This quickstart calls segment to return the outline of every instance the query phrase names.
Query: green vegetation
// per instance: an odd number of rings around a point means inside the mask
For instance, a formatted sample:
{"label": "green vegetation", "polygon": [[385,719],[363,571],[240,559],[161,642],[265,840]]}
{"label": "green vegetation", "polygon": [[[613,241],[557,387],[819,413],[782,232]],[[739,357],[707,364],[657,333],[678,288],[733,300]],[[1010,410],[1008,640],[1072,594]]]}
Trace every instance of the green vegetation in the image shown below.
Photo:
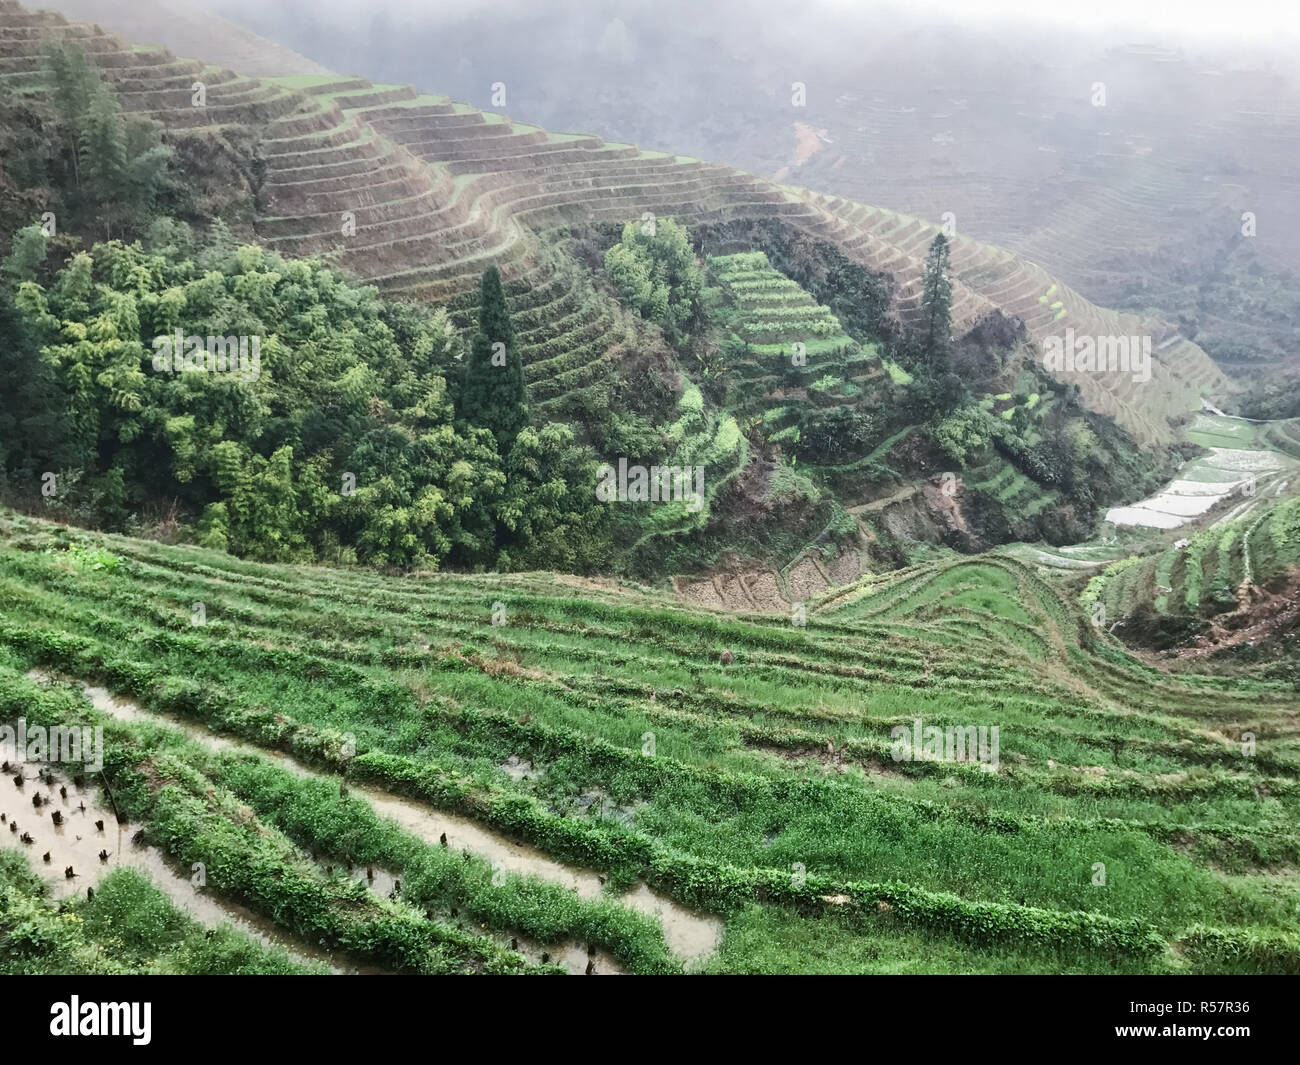
{"label": "green vegetation", "polygon": [[709,268],[736,304],[735,329],[740,340],[754,345],[761,354],[789,355],[794,344],[802,343],[806,354],[809,344],[822,341],[822,351],[831,351],[851,347],[853,343],[829,307],[817,305],[801,287],[772,268],[763,251],[711,257]]}
{"label": "green vegetation", "polygon": [[514,443],[520,431],[529,421],[523,369],[498,269],[493,265],[484,272],[480,288],[479,327],[473,338],[459,394],[459,415],[474,426],[491,429],[500,451],[506,453]]}
{"label": "green vegetation", "polygon": [[[1287,720],[1294,699],[1282,685],[1160,675],[1104,641],[1049,587],[1011,559],[935,563],[867,579],[849,593],[814,606],[806,626],[669,609],[647,590],[577,588],[544,576],[386,578],[318,568],[261,567],[202,550],[68,532],[12,516],[0,556],[0,607],[24,620],[0,626],[9,674],[7,712],[25,705],[67,715],[63,688],[35,700],[19,674],[34,665],[101,682],[155,714],[173,715],[465,817],[538,847],[556,860],[600,869],[620,888],[640,878],[684,904],[724,916],[729,933],[712,966],[785,972],[802,956],[790,922],[813,911],[834,915],[845,933],[825,965],[855,968],[873,942],[901,963],[942,966],[928,951],[998,971],[1216,971],[1225,966],[1293,970],[1300,961],[1287,937],[1299,899],[1270,870],[1300,858],[1294,826],[1300,751]],[[106,765],[115,795],[184,861],[215,848],[241,859],[215,865],[231,893],[262,909],[254,840],[220,820],[224,793],[249,806],[259,820],[333,861],[385,860],[414,884],[428,848],[387,836],[365,815],[364,795],[298,782],[243,756],[208,756],[138,725],[116,724]],[[890,729],[918,717],[938,725],[999,725],[1000,767],[892,760]],[[499,939],[532,918],[492,905],[467,884],[417,897],[437,917],[455,896]],[[602,944],[628,965],[666,965],[632,926],[604,926]],[[375,955],[386,963],[428,969],[432,960],[396,932]],[[72,542],[125,560],[114,569],[69,571],[63,560]],[[342,945],[361,941],[334,918],[324,887],[311,924]],[[1249,758],[1236,745],[1241,700],[1250,702],[1251,730],[1270,738]],[[179,784],[175,796],[132,767],[147,755]],[[598,927],[575,910],[565,934]],[[194,601],[206,603],[206,626],[191,626]],[[522,778],[501,768],[514,760],[533,768]],[[340,752],[343,735],[355,736],[355,757]],[[1096,861],[1107,867],[1105,887],[1094,885]],[[719,646],[731,648],[735,663],[718,665]],[[495,601],[505,605],[504,625],[493,625]]]}
{"label": "green vegetation", "polygon": [[[644,212],[640,221],[605,224],[598,253],[581,225],[495,246],[479,229],[499,213],[480,200],[501,144],[587,156],[587,147],[401,86],[322,76],[264,82],[213,71],[222,129],[170,135],[176,154],[107,151],[124,162],[112,199],[90,199],[55,245],[36,229],[17,227],[4,269],[24,286],[12,311],[0,304],[0,329],[13,343],[0,368],[13,400],[0,406],[6,500],[99,527],[200,543],[251,558],[350,562],[402,568],[548,567],[657,576],[712,567],[736,547],[783,567],[811,544],[832,553],[861,533],[850,512],[922,479],[942,447],[936,427],[967,402],[961,379],[947,371],[954,344],[946,242],[936,242],[925,286],[926,326],[904,331],[892,313],[889,283],[830,242],[767,217],[700,223]],[[1002,513],[1003,498],[979,501],[978,536],[947,538],[965,550],[1024,531],[1057,540],[1083,530],[1110,484],[1065,483],[1027,405],[990,439],[1042,492],[1027,529]],[[350,283],[324,262],[257,251],[216,222],[199,241],[170,217],[256,219],[258,238],[298,253],[321,250],[327,203],[354,202],[370,165],[398,197],[366,208],[352,247],[366,246],[364,270],[392,294],[426,304],[417,310]],[[710,464],[707,508],[687,514],[660,507],[613,514],[589,492],[601,462],[705,464]],[[260,379],[149,373],[151,345],[180,328],[180,337],[259,338]],[[96,74],[75,45],[65,45],[32,86],[75,126],[94,98],[100,111],[142,98],[134,82]],[[443,124],[455,143],[450,200],[427,185],[432,176],[388,140]],[[393,266],[425,239],[403,234],[390,209],[426,222],[449,206],[447,263]],[[691,162],[596,141],[589,157],[654,173]],[[807,493],[770,493],[768,471],[802,464]],[[183,102],[178,88],[146,92],[150,114]],[[688,382],[701,389],[705,407],[682,422]],[[696,254],[722,242],[756,250],[700,260]],[[77,196],[78,172],[51,175],[60,195]],[[196,166],[203,151],[222,164],[206,185]],[[355,129],[328,128],[337,104],[356,120]],[[141,241],[89,245],[98,229]],[[193,192],[180,196],[166,174],[183,169]],[[149,172],[146,192],[123,185]],[[417,155],[434,141],[410,140]]]}
{"label": "green vegetation", "polygon": [[[32,226],[28,233],[45,237],[83,226],[101,226],[105,240],[126,231],[137,231],[158,208],[175,209],[186,197],[173,167],[173,151],[163,145],[160,125],[143,116],[124,114],[116,95],[77,43],[51,41],[45,53],[43,77],[50,90],[46,99],[4,92],[0,97],[0,134],[4,139],[5,184],[19,187],[5,199],[4,208],[26,206],[34,216],[44,210],[52,213],[56,223],[51,227]],[[32,261],[20,264],[11,257],[4,270],[12,280],[32,280],[35,275]],[[8,224],[7,210],[0,217]]]}
{"label": "green vegetation", "polygon": [[[1300,512],[1285,462],[1183,548],[1162,534],[1126,531],[1089,544],[1103,508],[1142,496],[1197,447],[1300,456],[1298,423],[1184,416],[1222,383],[1194,344],[1168,337],[1154,381],[1064,384],[1041,369],[1043,329],[1103,330],[1118,320],[1024,261],[923,222],[681,157],[519,123],[404,86],[326,75],[256,79],[92,33],[26,14],[0,47],[0,501],[0,628],[0,724],[103,726],[103,775],[14,782],[0,835],[0,968],[7,972],[533,974],[595,966],[638,974],[702,972],[1300,973],[1300,753],[1295,655]],[[42,788],[71,814],[82,799],[119,816],[120,841],[67,876],[16,823]],[[593,490],[616,464],[703,471],[699,498],[612,499]],[[972,744],[972,757],[899,759],[899,736],[925,727]],[[1180,468],[1187,481],[1236,481],[1216,452]],[[1247,402],[1292,411],[1284,394],[1261,387]],[[201,896],[182,871],[203,867]]]}
{"label": "green vegetation", "polygon": [[1265,496],[1236,505],[1233,514],[1184,537],[1185,541],[1168,547],[1168,535],[1151,544],[1137,544],[1141,552],[1114,563],[1090,580],[1081,598],[1086,608],[1100,601],[1116,634],[1133,644],[1167,652],[1189,644],[1198,636],[1200,647],[1216,654],[1216,662],[1258,675],[1294,679],[1295,617],[1288,607],[1294,600],[1297,572],[1300,567],[1300,496],[1270,497]]}
{"label": "green vegetation", "polygon": [[947,238],[942,232],[933,238],[927,257],[924,271],[922,301],[924,320],[922,331],[922,348],[926,365],[932,374],[945,373],[950,363],[952,286],[948,277],[949,263],[949,247]]}
{"label": "green vegetation", "polygon": [[[182,523],[201,544],[270,559],[346,558],[394,566],[554,564],[582,570],[602,537],[601,509],[591,493],[595,456],[578,448],[564,424],[526,430],[519,361],[500,302],[487,311],[467,364],[462,409],[470,424],[455,422],[447,383],[460,345],[444,313],[383,303],[371,290],[354,288],[317,261],[286,261],[255,246],[192,245],[182,226],[165,230],[179,248],[107,243],[75,255],[47,286],[24,281],[15,306],[0,301],[0,326],[8,340],[0,374],[16,386],[0,399],[0,424],[6,427],[3,458],[10,494],[108,528],[125,529],[129,522]],[[504,335],[505,366],[495,367],[486,329]]]}
{"label": "green vegetation", "polygon": [[620,242],[612,246],[605,255],[605,270],[625,301],[641,315],[661,326],[669,340],[680,345],[689,342],[689,334],[698,321],[702,276],[686,229],[671,218],[625,223]]}
{"label": "green vegetation", "polygon": [[718,288],[709,303],[709,319],[721,336],[720,345],[732,383],[726,393],[726,403],[744,420],[754,422],[768,439],[791,450],[800,461],[818,463],[832,456],[865,452],[877,441],[881,419],[871,408],[880,402],[878,359],[852,339],[828,306],[818,304],[799,284],[776,271],[762,251],[710,257],[707,267]]}
{"label": "green vegetation", "polygon": [[126,869],[113,872],[103,881],[92,899],[54,903],[46,896],[46,888],[19,853],[4,851],[0,853],[0,967],[9,975],[67,975],[158,974],[253,975],[298,974],[315,971],[293,962],[283,951],[267,948],[229,926],[208,931],[181,912],[140,874]]}
{"label": "green vegetation", "polygon": [[893,383],[897,385],[906,385],[912,383],[913,376],[892,360],[884,360],[883,364],[888,372]]}

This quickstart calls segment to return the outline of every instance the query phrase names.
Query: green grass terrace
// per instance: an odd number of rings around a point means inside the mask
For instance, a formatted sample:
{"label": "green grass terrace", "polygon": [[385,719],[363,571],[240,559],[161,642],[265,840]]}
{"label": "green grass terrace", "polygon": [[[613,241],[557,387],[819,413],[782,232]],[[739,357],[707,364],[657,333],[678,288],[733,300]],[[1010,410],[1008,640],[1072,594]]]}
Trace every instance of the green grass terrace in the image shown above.
{"label": "green grass terrace", "polygon": [[[402,576],[316,566],[266,566],[191,547],[85,533],[8,512],[0,514],[0,719],[105,724],[105,782],[134,830],[176,863],[207,862],[209,890],[295,935],[387,972],[555,972],[574,943],[601,960],[597,972],[1300,972],[1297,697],[1280,684],[1163,673],[1133,658],[1023,562],[1005,555],[938,561],[867,579],[810,603],[806,626],[778,617],[687,610],[662,588],[546,574]],[[998,727],[998,762],[895,760],[891,729]],[[347,871],[364,865],[402,882],[396,899],[365,889]],[[30,815],[29,801],[6,779],[0,809]]]}

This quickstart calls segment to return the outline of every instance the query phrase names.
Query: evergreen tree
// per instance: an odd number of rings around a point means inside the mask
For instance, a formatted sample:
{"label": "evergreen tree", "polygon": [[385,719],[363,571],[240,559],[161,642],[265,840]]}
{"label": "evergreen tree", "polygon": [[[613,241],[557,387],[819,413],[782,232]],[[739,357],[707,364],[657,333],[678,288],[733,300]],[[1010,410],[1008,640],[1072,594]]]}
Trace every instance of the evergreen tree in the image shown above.
{"label": "evergreen tree", "polygon": [[81,121],[89,110],[94,99],[102,90],[102,84],[98,75],[79,46],[69,42],[54,45],[46,56],[46,72],[50,82],[52,98],[61,122],[73,129],[79,128]]}
{"label": "evergreen tree", "polygon": [[106,237],[111,238],[113,221],[125,192],[127,162],[124,125],[118,104],[111,96],[100,94],[92,103],[80,133],[79,154],[82,187],[91,202],[101,204],[105,220]]}
{"label": "evergreen tree", "polygon": [[91,66],[83,50],[73,43],[61,43],[53,47],[46,57],[46,71],[58,120],[59,131],[71,173],[71,184],[79,191],[81,187],[80,163],[80,138],[85,118],[96,96],[102,93],[103,87],[96,72]]}
{"label": "evergreen tree", "polygon": [[156,122],[131,115],[125,122],[125,166],[123,172],[124,184],[128,205],[138,215],[152,215],[159,194],[167,184],[173,156],[172,149],[162,143],[162,126]]}
{"label": "evergreen tree", "polygon": [[57,137],[63,146],[62,161],[72,204],[80,210],[92,212],[104,221],[106,236],[111,238],[118,223],[133,223],[151,211],[168,182],[173,151],[162,143],[162,127],[154,121],[136,116],[125,116],[113,90],[101,78],[84,53],[75,44],[64,43],[47,54],[46,71],[57,118]]}
{"label": "evergreen tree", "polygon": [[941,231],[933,240],[926,261],[923,287],[924,333],[924,358],[932,374],[939,375],[947,370],[950,360],[951,304],[951,283],[947,276],[949,249],[947,237]]}
{"label": "evergreen tree", "polygon": [[496,266],[489,266],[481,278],[479,327],[473,338],[461,385],[458,405],[460,417],[474,426],[490,429],[495,436],[500,454],[508,454],[519,432],[528,422],[526,387],[521,357],[518,350],[499,272]]}

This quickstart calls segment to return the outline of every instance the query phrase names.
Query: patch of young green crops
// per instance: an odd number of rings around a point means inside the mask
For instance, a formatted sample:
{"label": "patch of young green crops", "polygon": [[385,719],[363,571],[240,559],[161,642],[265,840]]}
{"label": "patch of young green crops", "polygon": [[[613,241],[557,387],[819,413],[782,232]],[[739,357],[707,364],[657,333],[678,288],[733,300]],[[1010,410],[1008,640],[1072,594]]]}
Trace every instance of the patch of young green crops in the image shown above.
{"label": "patch of young green crops", "polygon": [[212,975],[280,975],[319,972],[323,969],[297,964],[282,950],[267,947],[230,926],[207,930],[182,912],[142,875],[131,869],[116,870],[102,881],[93,898],[53,902],[21,852],[0,851],[0,966],[9,975],[205,974]]}

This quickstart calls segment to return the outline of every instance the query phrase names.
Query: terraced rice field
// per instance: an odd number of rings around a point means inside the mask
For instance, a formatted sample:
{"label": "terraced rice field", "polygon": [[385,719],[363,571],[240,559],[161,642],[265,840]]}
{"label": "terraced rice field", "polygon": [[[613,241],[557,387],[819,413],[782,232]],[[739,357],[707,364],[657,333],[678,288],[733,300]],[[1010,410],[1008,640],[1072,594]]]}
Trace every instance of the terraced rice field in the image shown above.
{"label": "terraced rice field", "polygon": [[[1078,385],[1086,406],[1110,416],[1139,439],[1168,442],[1175,438],[1167,419],[1200,408],[1203,397],[1229,392],[1228,381],[1202,350],[1163,321],[1096,306],[1032,261],[958,233],[950,242],[954,329],[994,308],[1022,322],[1035,344],[1073,329],[1075,336],[1152,336],[1152,379],[1138,383],[1130,373],[1066,374],[1063,379]],[[929,245],[942,228],[933,222],[840,198],[798,190],[800,200],[823,209],[855,231],[848,244],[862,251],[868,265],[898,278],[896,297],[900,315],[906,320],[921,308],[921,274],[899,269],[904,262],[922,262]]]}
{"label": "terraced rice field", "polygon": [[1285,582],[1289,569],[1300,564],[1300,497],[1292,495],[1279,499],[1274,491],[1252,500],[1252,507],[1235,516],[1225,517],[1176,545],[1142,558],[1129,558],[1116,563],[1097,578],[1089,591],[1105,603],[1108,618],[1122,618],[1149,604],[1160,614],[1185,614],[1211,616],[1233,610],[1252,586],[1265,585],[1280,579]]}
{"label": "terraced rice field", "polygon": [[[1125,654],[1023,563],[1007,556],[939,562],[869,578],[811,604],[806,622],[684,609],[658,588],[541,574],[397,577],[320,567],[263,566],[196,549],[82,533],[6,513],[0,523],[0,721],[101,723],[106,743],[103,780],[0,782],[0,810],[23,827],[48,820],[30,801],[35,790],[68,797],[123,816],[104,870],[127,864],[136,838],[174,868],[207,867],[203,899],[261,922],[288,953],[309,942],[333,969],[434,972],[630,972],[945,971],[960,972],[1299,971],[1296,698],[1278,685],[1156,672]],[[896,761],[890,729],[919,720],[938,727],[999,726],[997,758],[974,761]],[[41,864],[38,846],[0,830],[0,844]],[[1245,731],[1259,737],[1253,755],[1238,742]]]}
{"label": "terraced rice field", "polygon": [[[255,225],[259,240],[291,257],[336,251],[344,268],[394,297],[437,302],[469,298],[484,267],[495,263],[507,280],[558,295],[568,275],[556,267],[540,234],[567,225],[625,221],[649,211],[693,225],[739,219],[779,219],[796,231],[834,244],[850,259],[892,280],[893,311],[906,323],[918,317],[924,258],[937,226],[920,219],[763,180],[732,168],[571,133],[554,133],[400,85],[375,85],[362,78],[328,75],[290,59],[282,77],[249,77],[214,63],[176,57],[164,48],[140,49],[99,29],[0,0],[0,82],[23,91],[40,91],[43,37],[76,37],[118,92],[125,108],[160,120],[170,135],[201,138],[229,126],[253,132],[265,168]],[[1034,342],[1070,327],[1079,335],[1153,334],[1157,341],[1152,381],[1137,387],[1129,374],[1087,375],[1076,381],[1087,406],[1109,415],[1142,441],[1172,441],[1168,417],[1199,408],[1201,396],[1223,393],[1228,385],[1202,350],[1163,324],[1098,308],[1025,259],[958,236],[951,254],[954,332],[961,334],[994,309],[1023,320]],[[636,344],[607,299],[593,299],[580,311],[557,305],[558,321],[539,313],[538,325],[548,328],[546,354],[532,353],[530,376],[547,381],[541,399],[545,415],[557,417],[582,408],[595,395],[595,381]],[[193,107],[190,87],[197,78],[207,86],[207,107]]]}
{"label": "terraced rice field", "polygon": [[1055,547],[1020,543],[1011,545],[999,550],[1000,553],[1037,567],[1040,572],[1064,574],[1095,569],[1115,560],[1118,551],[1115,547],[1101,544],[1086,544]]}
{"label": "terraced rice field", "polygon": [[745,355],[728,361],[729,405],[749,417],[761,417],[768,439],[779,443],[795,433],[799,413],[810,402],[823,407],[856,403],[883,378],[879,358],[871,345],[864,347],[849,337],[831,309],[818,303],[804,288],[772,267],[763,252],[711,256],[708,268],[735,312],[731,336],[744,344]]}
{"label": "terraced rice field", "polygon": [[1300,419],[1270,422],[1263,429],[1261,442],[1293,459],[1300,459]]}
{"label": "terraced rice field", "polygon": [[1293,474],[1297,464],[1293,456],[1269,446],[1281,430],[1269,426],[1273,433],[1258,431],[1257,426],[1240,419],[1201,414],[1193,422],[1185,434],[1190,441],[1209,449],[1210,454],[1187,462],[1168,486],[1153,495],[1130,506],[1110,508],[1104,520],[1118,526],[1138,526],[1157,529],[1174,529],[1193,521],[1221,503],[1239,500],[1220,520],[1228,520],[1246,513],[1271,491],[1278,491]]}
{"label": "terraced rice field", "polygon": [[968,492],[988,494],[1008,508],[1008,512],[1019,518],[1034,517],[1060,499],[1059,492],[1053,489],[1046,489],[1020,471],[1002,455],[995,453],[988,461],[967,471],[962,480],[964,489]]}
{"label": "terraced rice field", "polygon": [[711,257],[708,265],[742,313],[738,328],[741,338],[763,353],[789,355],[792,344],[799,343],[805,347],[818,342],[828,351],[850,347],[853,342],[829,308],[817,304],[806,290],[774,269],[762,251]]}

